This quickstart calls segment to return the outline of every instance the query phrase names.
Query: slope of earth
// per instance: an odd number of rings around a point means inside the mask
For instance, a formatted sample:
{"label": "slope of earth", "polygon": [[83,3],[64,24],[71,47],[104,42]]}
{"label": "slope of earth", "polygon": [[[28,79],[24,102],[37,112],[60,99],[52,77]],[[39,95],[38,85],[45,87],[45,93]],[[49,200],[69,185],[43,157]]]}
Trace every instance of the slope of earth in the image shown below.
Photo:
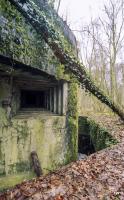
{"label": "slope of earth", "polygon": [[90,114],[90,118],[95,121],[95,122],[99,124],[108,130],[113,137],[117,139],[117,141],[121,142],[123,140],[124,136],[124,122],[121,121],[117,116],[105,114],[98,113],[96,114]]}
{"label": "slope of earth", "polygon": [[124,135],[124,125],[115,118],[108,118],[102,116],[94,119],[104,121],[104,125],[111,131],[113,136],[114,135],[119,139],[120,143],[112,148],[110,148],[103,150],[91,155],[87,159],[73,163],[61,168],[61,169],[50,174],[46,176],[41,176],[40,178],[31,180],[32,181],[26,181],[12,189],[0,195],[0,200],[26,200],[24,199],[33,200],[92,200],[124,200]]}

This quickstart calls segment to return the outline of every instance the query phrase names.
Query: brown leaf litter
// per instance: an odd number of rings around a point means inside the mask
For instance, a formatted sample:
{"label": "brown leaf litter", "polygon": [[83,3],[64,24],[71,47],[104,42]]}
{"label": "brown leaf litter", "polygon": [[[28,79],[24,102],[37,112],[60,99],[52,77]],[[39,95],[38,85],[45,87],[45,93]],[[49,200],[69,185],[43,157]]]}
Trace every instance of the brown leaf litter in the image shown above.
{"label": "brown leaf litter", "polygon": [[112,124],[111,125],[113,133],[118,135],[117,137],[121,142],[117,145],[112,148],[110,148],[100,151],[89,156],[86,159],[72,163],[56,171],[45,176],[41,176],[40,178],[34,179],[30,181],[26,181],[16,186],[12,189],[0,195],[0,200],[98,200],[124,200],[124,133],[124,125],[118,125],[120,122],[114,120],[108,119],[108,125]]}

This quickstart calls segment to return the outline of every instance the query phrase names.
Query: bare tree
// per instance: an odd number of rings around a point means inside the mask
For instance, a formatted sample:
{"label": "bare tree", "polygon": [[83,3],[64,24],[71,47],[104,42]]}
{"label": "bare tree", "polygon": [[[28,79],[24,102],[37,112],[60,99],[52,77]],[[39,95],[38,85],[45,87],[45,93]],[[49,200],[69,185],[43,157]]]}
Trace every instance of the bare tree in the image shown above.
{"label": "bare tree", "polygon": [[[119,105],[112,101],[109,97],[105,95],[103,91],[98,87],[96,85],[91,78],[85,69],[85,68],[74,55],[70,55],[70,52],[67,48],[66,50],[63,48],[62,41],[59,35],[55,30],[53,26],[51,26],[49,22],[48,22],[41,11],[39,15],[38,9],[33,9],[31,8],[35,5],[30,1],[26,0],[26,6],[22,6],[24,5],[18,1],[14,0],[9,0],[18,10],[29,22],[34,28],[38,34],[42,36],[42,37],[52,50],[60,62],[61,63],[65,65],[65,69],[66,69],[71,72],[80,83],[82,87],[85,87],[85,89],[98,98],[101,102],[106,104],[110,108],[123,120],[124,120],[124,113]],[[35,10],[35,14],[34,16],[34,12]]]}
{"label": "bare tree", "polygon": [[57,11],[58,14],[59,10],[61,4],[61,0],[58,0]]}
{"label": "bare tree", "polygon": [[[117,78],[117,64],[119,61],[119,56],[124,47],[124,11],[124,0],[117,0],[115,1],[109,0],[108,4],[104,6],[104,13],[103,17],[99,17],[98,19],[93,21],[92,18],[89,25],[83,27],[81,31],[82,38],[86,45],[84,45],[85,50],[86,64],[87,64],[90,71],[92,67],[92,74],[94,74],[94,77],[97,82],[99,82],[100,86],[105,90],[109,91],[109,94],[114,101],[117,100],[118,91]],[[89,48],[88,49],[87,40],[89,44]]]}

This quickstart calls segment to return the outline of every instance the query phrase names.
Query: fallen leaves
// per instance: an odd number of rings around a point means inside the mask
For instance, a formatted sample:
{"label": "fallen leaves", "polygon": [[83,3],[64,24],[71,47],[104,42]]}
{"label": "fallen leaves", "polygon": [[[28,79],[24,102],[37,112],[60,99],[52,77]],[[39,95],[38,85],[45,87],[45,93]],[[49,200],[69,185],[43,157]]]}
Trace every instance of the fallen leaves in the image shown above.
{"label": "fallen leaves", "polygon": [[[46,176],[41,176],[40,178],[25,182],[17,186],[11,190],[4,193],[0,195],[0,200],[27,200],[25,199],[32,200],[98,200],[124,200],[124,139],[119,144],[110,149],[110,148],[101,151],[91,155],[87,159],[75,162],[61,168],[61,169]],[[121,131],[124,131],[124,126],[121,126]],[[122,133],[119,134],[122,136]]]}

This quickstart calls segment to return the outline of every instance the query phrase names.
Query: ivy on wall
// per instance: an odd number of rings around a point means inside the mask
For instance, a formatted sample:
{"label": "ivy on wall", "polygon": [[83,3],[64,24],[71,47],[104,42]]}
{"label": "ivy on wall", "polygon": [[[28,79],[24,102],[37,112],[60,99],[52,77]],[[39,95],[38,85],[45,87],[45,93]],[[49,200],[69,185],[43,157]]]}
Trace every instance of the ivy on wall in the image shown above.
{"label": "ivy on wall", "polygon": [[72,79],[69,85],[68,103],[68,107],[67,120],[67,126],[68,132],[67,130],[68,137],[67,135],[68,141],[68,147],[67,158],[67,162],[71,161],[70,160],[74,161],[77,160],[78,150],[78,101],[77,96],[78,90],[78,86],[75,80],[73,78],[73,82]]}
{"label": "ivy on wall", "polygon": [[24,64],[31,65],[34,67],[40,68],[45,71],[46,71],[51,74],[55,74],[56,72],[56,68],[58,67],[59,63],[59,62],[51,50],[39,34],[36,33],[36,32],[18,11],[11,5],[9,1],[1,0],[0,7],[0,24],[1,22],[0,31],[0,53],[7,56],[12,58],[13,59],[23,62]]}
{"label": "ivy on wall", "polygon": [[23,2],[19,2],[18,0],[9,0],[12,4],[16,6],[17,9],[21,12],[34,28],[44,39],[53,51],[56,56],[62,64],[64,64],[67,69],[74,74],[75,78],[79,81],[84,88],[98,98],[101,102],[106,104],[110,108],[123,120],[124,120],[124,113],[121,108],[112,101],[109,97],[105,95],[103,91],[98,87],[96,85],[89,75],[86,71],[85,68],[73,54],[65,47],[63,42],[62,41],[59,33],[55,31],[54,27],[49,23],[43,11],[40,11],[36,5],[30,0],[27,0],[23,5]]}
{"label": "ivy on wall", "polygon": [[[60,62],[54,54],[47,44],[43,39],[43,36],[36,32],[29,23],[27,19],[24,18],[8,0],[7,0],[5,5],[5,0],[1,0],[2,2],[0,6],[0,20],[2,20],[2,25],[0,30],[1,36],[1,40],[0,53],[1,53],[10,57],[14,60],[18,60],[24,63],[29,64],[35,67],[35,66],[50,72],[49,69],[52,66],[57,79],[65,79],[69,81],[72,79],[70,71],[66,70],[64,65],[60,63]],[[78,118],[77,111],[77,86],[76,82],[72,80],[70,84],[69,91],[69,97],[67,127],[68,131],[67,135],[68,141],[68,153],[67,157],[68,162],[77,158],[77,129],[78,125],[77,116]],[[62,34],[60,29],[60,34],[63,45],[65,49],[67,48],[71,53],[74,47],[66,40]],[[54,27],[58,27],[55,29],[59,30],[59,27],[56,25],[60,22],[54,23],[54,17],[51,11],[50,13],[47,12],[46,14]],[[75,53],[73,51],[73,56]]]}

